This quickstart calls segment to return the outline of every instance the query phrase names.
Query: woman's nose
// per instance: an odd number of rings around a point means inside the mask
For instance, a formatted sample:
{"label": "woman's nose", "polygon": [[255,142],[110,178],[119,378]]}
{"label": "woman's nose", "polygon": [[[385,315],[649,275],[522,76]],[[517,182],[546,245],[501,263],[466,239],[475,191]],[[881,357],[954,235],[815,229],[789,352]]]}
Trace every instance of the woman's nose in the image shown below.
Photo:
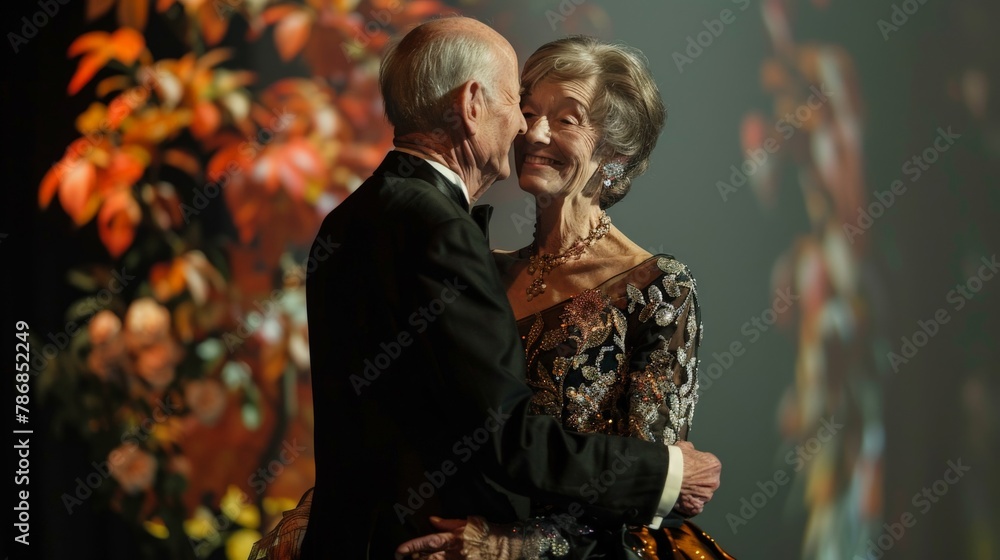
{"label": "woman's nose", "polygon": [[548,122],[545,117],[539,117],[527,123],[527,130],[525,134],[525,139],[531,143],[548,143],[550,139],[550,132]]}

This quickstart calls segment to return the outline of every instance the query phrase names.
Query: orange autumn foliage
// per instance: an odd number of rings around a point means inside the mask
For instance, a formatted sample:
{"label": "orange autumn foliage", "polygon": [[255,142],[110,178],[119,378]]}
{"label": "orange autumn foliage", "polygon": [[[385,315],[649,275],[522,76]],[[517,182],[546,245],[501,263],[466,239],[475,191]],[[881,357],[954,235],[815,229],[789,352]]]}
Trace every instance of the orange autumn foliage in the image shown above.
{"label": "orange autumn foliage", "polygon": [[95,74],[112,60],[116,60],[127,65],[131,65],[137,61],[145,48],[145,41],[142,35],[133,29],[125,27],[110,33],[99,31],[89,32],[82,35],[71,44],[68,50],[68,56],[73,57],[83,55],[76,71],[70,81],[67,90],[71,95],[76,93],[93,78]]}

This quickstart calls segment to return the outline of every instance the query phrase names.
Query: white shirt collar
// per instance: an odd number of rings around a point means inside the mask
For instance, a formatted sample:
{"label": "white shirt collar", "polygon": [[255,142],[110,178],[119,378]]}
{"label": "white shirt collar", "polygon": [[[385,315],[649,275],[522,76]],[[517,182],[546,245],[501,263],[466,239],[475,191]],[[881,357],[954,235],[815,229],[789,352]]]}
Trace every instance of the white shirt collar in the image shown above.
{"label": "white shirt collar", "polygon": [[459,185],[469,207],[471,208],[471,201],[468,188],[458,174],[441,163],[431,160],[416,152],[404,148],[394,147],[394,150],[409,154],[424,160],[428,162],[432,167],[443,175],[448,179]]}

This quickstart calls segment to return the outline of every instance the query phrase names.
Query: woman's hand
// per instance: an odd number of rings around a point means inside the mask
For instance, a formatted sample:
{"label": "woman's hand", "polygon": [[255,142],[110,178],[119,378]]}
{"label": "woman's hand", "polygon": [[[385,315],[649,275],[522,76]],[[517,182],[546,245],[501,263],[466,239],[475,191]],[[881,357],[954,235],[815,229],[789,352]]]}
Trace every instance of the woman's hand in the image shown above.
{"label": "woman's hand", "polygon": [[435,560],[467,559],[467,555],[463,553],[464,543],[462,536],[467,524],[467,520],[457,519],[442,519],[431,515],[430,520],[433,526],[442,532],[434,533],[405,542],[398,547],[395,554],[396,560],[403,560],[409,558],[415,558]]}
{"label": "woman's hand", "polygon": [[512,525],[490,525],[480,516],[470,516],[467,520],[453,519],[443,519],[432,516],[430,520],[433,526],[442,532],[434,533],[405,542],[397,548],[395,558],[399,560],[414,558],[433,560],[511,560],[521,557],[523,538],[511,534]]}

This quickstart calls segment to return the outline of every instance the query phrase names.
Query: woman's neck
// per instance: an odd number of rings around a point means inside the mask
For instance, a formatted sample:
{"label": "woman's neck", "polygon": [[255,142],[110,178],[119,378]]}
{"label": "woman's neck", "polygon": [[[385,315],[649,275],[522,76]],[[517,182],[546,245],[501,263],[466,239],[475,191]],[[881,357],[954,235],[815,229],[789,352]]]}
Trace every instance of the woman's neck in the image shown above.
{"label": "woman's neck", "polygon": [[573,247],[576,243],[585,239],[599,224],[602,212],[593,199],[571,198],[550,198],[548,204],[541,204],[536,196],[535,253],[557,255],[565,252]]}

